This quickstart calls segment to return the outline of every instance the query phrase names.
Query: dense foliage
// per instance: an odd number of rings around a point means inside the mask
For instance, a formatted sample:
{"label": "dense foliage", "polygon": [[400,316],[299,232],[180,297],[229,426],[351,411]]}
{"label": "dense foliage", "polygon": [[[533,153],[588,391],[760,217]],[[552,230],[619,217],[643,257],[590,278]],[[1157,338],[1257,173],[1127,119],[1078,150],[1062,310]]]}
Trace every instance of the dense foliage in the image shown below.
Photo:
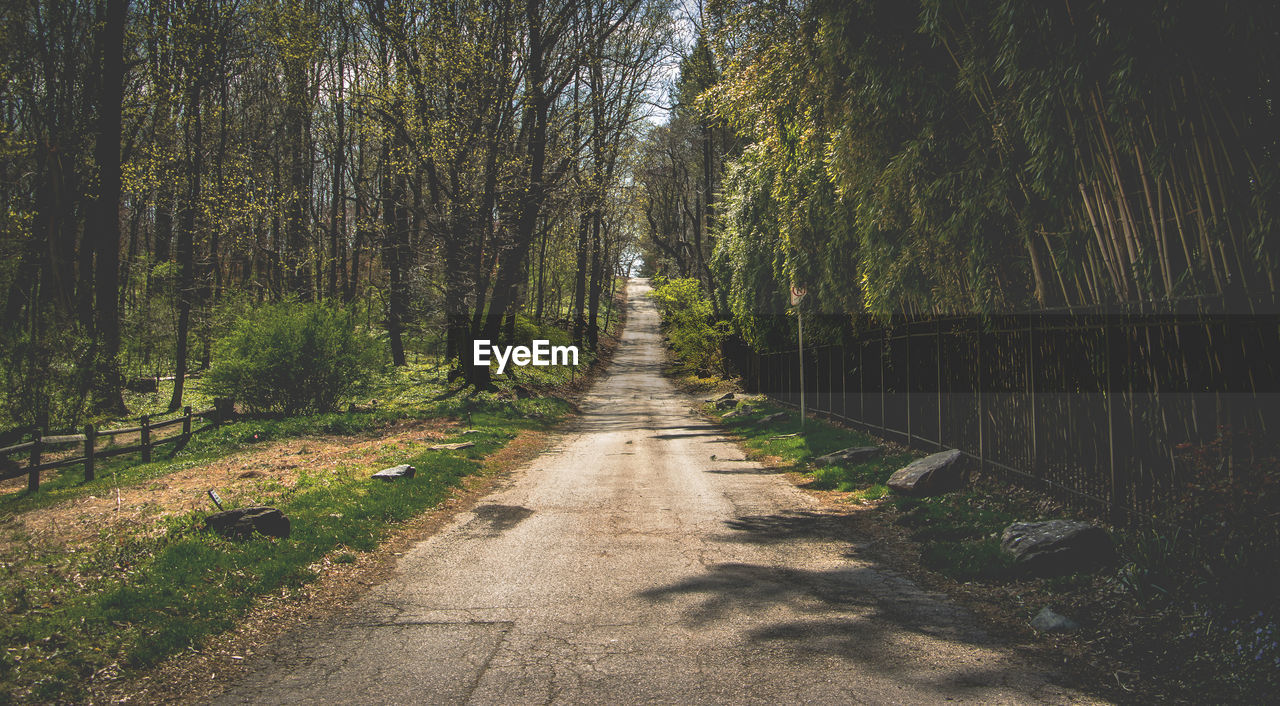
{"label": "dense foliage", "polygon": [[[695,242],[694,211],[683,228],[649,222],[659,241],[650,254],[656,271],[687,275],[708,260],[704,285],[750,343],[773,348],[790,335],[779,314],[792,281],[808,285],[806,309],[840,315],[995,311],[1212,295],[1229,297],[1274,290],[1277,258],[1274,222],[1280,200],[1275,70],[1280,64],[1280,9],[1263,3],[1066,1],[1041,4],[1012,0],[724,2],[711,3],[702,28],[712,73],[686,59],[687,80],[706,86],[694,98],[680,94],[682,119],[720,131],[721,188],[713,225]],[[706,150],[685,149],[682,161],[650,181],[651,200],[666,201],[682,174],[697,173],[708,160]],[[673,154],[667,134],[655,133],[646,147],[652,160]],[[694,196],[712,191],[696,183],[683,189]]]}
{"label": "dense foliage", "polygon": [[720,342],[728,332],[727,322],[713,320],[711,303],[695,278],[667,279],[659,276],[652,279],[653,289],[650,296],[654,299],[661,314],[663,330],[673,350],[678,365],[689,372],[705,375],[716,371],[721,363]]}
{"label": "dense foliage", "polygon": [[0,15],[0,304],[6,325],[0,333],[0,430],[22,423],[57,428],[123,413],[121,388],[138,377],[175,377],[170,408],[183,405],[185,375],[213,364],[214,344],[247,303],[332,300],[356,307],[386,331],[385,344],[394,364],[404,365],[406,352],[442,356],[468,386],[488,387],[488,368],[469,365],[470,339],[511,339],[518,316],[566,331],[585,348],[595,347],[616,279],[638,233],[639,210],[627,191],[640,126],[649,112],[675,21],[668,0],[369,0],[353,3],[330,0],[15,0]]}
{"label": "dense foliage", "polygon": [[359,326],[353,313],[330,305],[284,302],[262,307],[244,316],[216,346],[216,358],[204,384],[207,392],[234,399],[248,411],[290,414],[329,411],[338,403],[366,389],[383,363],[379,342]]}

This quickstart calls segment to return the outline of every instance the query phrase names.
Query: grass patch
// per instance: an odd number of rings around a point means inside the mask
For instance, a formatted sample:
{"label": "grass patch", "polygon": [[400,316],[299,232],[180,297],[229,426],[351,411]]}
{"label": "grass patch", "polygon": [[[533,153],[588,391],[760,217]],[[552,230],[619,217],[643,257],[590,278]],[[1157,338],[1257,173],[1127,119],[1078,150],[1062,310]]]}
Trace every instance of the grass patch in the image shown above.
{"label": "grass patch", "polygon": [[[7,515],[34,510],[85,495],[108,496],[115,487],[136,484],[207,463],[260,444],[305,436],[373,434],[400,420],[451,418],[479,431],[448,440],[475,442],[475,447],[453,451],[428,451],[429,441],[392,444],[369,457],[333,468],[301,468],[292,487],[270,479],[223,493],[227,507],[269,503],[283,510],[293,521],[293,535],[286,540],[260,538],[242,543],[230,542],[200,529],[207,512],[193,512],[146,526],[113,525],[88,546],[75,549],[33,541],[15,529],[6,530],[4,560],[0,565],[0,655],[0,703],[17,699],[74,700],[83,696],[87,679],[149,665],[231,627],[261,595],[291,592],[317,576],[323,559],[352,564],[360,553],[374,549],[392,527],[439,503],[463,477],[483,470],[483,460],[525,429],[545,429],[569,412],[571,404],[554,396],[515,400],[514,385],[548,389],[583,372],[534,368],[530,374],[496,378],[497,392],[446,396],[446,370],[427,361],[392,371],[358,410],[278,419],[244,419],[197,435],[180,451],[161,450],[152,463],[141,464],[136,456],[117,457],[98,464],[96,481],[85,483],[79,465],[43,475],[40,492],[11,494],[0,498],[0,513]],[[368,478],[378,467],[409,462],[419,470],[412,480],[385,483]]]}
{"label": "grass patch", "polygon": [[[197,435],[182,449],[157,451],[154,462],[142,464],[136,454],[98,462],[96,481],[85,483],[80,465],[42,475],[40,492],[0,495],[0,703],[31,700],[56,702],[84,700],[88,684],[112,680],[192,647],[233,626],[262,595],[290,595],[318,576],[326,563],[350,564],[377,547],[394,527],[436,505],[466,476],[485,472],[485,460],[524,430],[546,430],[574,408],[559,392],[584,377],[598,360],[585,350],[577,366],[513,368],[493,380],[497,390],[477,394],[450,389],[447,367],[436,357],[413,354],[408,366],[389,370],[351,411],[285,418],[244,419]],[[243,542],[230,542],[202,529],[207,511],[190,512],[147,524],[112,523],[91,542],[67,546],[28,537],[4,518],[87,495],[108,496],[114,488],[146,482],[269,442],[309,436],[352,436],[377,434],[400,420],[456,419],[459,433],[445,440],[405,439],[316,467],[301,467],[292,486],[271,477],[224,491],[226,507],[266,504],[280,508],[292,521],[292,536],[283,540],[261,537]],[[132,426],[137,414],[162,414],[174,384],[165,380],[155,394],[126,393],[130,420],[95,420],[101,426]],[[403,463],[416,466],[416,477],[387,484],[368,477],[379,468]],[[188,378],[186,402],[196,408],[212,406],[199,377]],[[431,444],[470,441],[468,449],[429,451]],[[540,337],[554,337],[555,330],[525,326]],[[615,315],[610,335],[621,329]]]}
{"label": "grass patch", "polygon": [[[908,529],[912,539],[922,544],[922,560],[925,566],[957,581],[1003,582],[1013,578],[1012,562],[999,548],[999,533],[1013,521],[1037,519],[1041,517],[1024,497],[1002,494],[986,487],[972,487],[937,497],[916,498],[893,495],[885,483],[894,472],[923,454],[893,450],[874,460],[857,464],[814,467],[814,458],[848,447],[877,444],[870,435],[810,418],[801,432],[798,414],[769,403],[760,397],[739,402],[738,407],[752,410],[747,414],[726,419],[722,418],[732,410],[716,410],[708,403],[706,411],[719,417],[722,423],[741,438],[750,455],[804,472],[812,489],[846,492],[853,501],[875,501],[892,498],[882,507],[897,514],[897,522]],[[758,420],[781,411],[788,415],[784,421],[761,425]]]}
{"label": "grass patch", "polygon": [[[544,429],[568,410],[568,403],[537,399],[481,405],[470,410],[475,433],[447,440],[475,442],[475,447],[453,451],[429,451],[424,441],[386,450],[375,460],[328,469],[305,469],[293,487],[266,484],[225,498],[229,507],[261,502],[281,508],[293,522],[292,536],[283,540],[262,537],[234,543],[202,529],[204,511],[168,518],[161,527],[107,530],[89,549],[69,554],[47,546],[28,559],[5,562],[0,579],[0,642],[9,647],[0,654],[0,699],[73,700],[83,696],[84,683],[103,670],[127,670],[150,665],[231,627],[260,595],[291,592],[317,577],[322,558],[350,564],[358,553],[374,549],[392,527],[439,503],[463,477],[483,470],[483,460],[525,429]],[[394,463],[409,463],[419,469],[415,478],[388,484],[368,477],[373,470]],[[251,431],[248,423],[215,433],[235,441]],[[370,418],[342,423],[373,424]]]}

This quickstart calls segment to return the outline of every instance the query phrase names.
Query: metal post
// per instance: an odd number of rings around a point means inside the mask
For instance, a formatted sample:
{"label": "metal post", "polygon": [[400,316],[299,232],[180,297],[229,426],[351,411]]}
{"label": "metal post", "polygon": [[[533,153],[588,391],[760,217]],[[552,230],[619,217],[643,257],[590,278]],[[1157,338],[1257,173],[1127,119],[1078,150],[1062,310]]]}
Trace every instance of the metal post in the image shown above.
{"label": "metal post", "polygon": [[942,373],[943,361],[943,349],[942,320],[940,316],[935,320],[936,326],[936,343],[935,347],[937,396],[937,439],[939,450],[945,449],[945,443],[943,430],[944,414],[943,377]]}
{"label": "metal post", "polygon": [[889,341],[889,333],[887,328],[881,330],[881,345],[879,351],[879,377],[880,399],[880,422],[879,426],[882,432],[887,431],[887,423],[886,414],[887,406],[886,395],[885,366],[884,362],[887,351],[887,345]]}
{"label": "metal post", "polygon": [[1039,478],[1040,468],[1037,420],[1038,397],[1035,382],[1036,369],[1035,362],[1036,351],[1035,330],[1035,314],[1029,314],[1027,342],[1027,393],[1029,405],[1030,423],[1030,472]]}
{"label": "metal post", "polygon": [[799,367],[800,409],[800,426],[803,430],[805,418],[805,395],[804,372],[803,337],[802,314],[798,307],[797,309],[798,335]]}
{"label": "metal post", "polygon": [[913,441],[912,428],[912,404],[913,400],[912,381],[911,336],[911,323],[910,319],[906,322],[905,345],[905,371],[906,383],[905,388],[906,410],[906,429],[907,447],[911,446]]}
{"label": "metal post", "polygon": [[1114,353],[1112,337],[1112,316],[1108,306],[1104,316],[1104,341],[1103,345],[1105,369],[1105,400],[1108,431],[1108,455],[1110,488],[1111,492],[1110,503],[1111,518],[1113,523],[1118,524],[1123,521],[1124,511],[1121,493],[1116,444],[1115,414],[1114,405],[1116,395],[1114,371]]}
{"label": "metal post", "polygon": [[979,446],[979,473],[985,472],[986,454],[985,435],[984,376],[983,349],[982,342],[983,338],[980,320],[974,318],[974,328],[977,341],[976,349],[977,383],[978,430]]}
{"label": "metal post", "polygon": [[840,348],[841,393],[841,417],[845,419],[849,419],[847,401],[848,403],[847,386],[848,380],[847,369],[849,360],[848,355],[847,348],[842,339],[842,344]]}
{"label": "metal post", "polygon": [[857,343],[857,359],[858,363],[857,367],[859,379],[859,420],[866,424],[865,376],[865,343],[860,336]]}

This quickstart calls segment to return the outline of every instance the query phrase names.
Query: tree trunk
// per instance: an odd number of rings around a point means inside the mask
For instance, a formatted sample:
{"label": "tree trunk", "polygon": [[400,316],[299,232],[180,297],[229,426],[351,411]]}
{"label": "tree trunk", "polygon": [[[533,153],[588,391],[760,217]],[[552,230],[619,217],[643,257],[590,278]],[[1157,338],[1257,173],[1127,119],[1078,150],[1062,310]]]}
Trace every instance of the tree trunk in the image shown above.
{"label": "tree trunk", "polygon": [[201,86],[199,80],[192,80],[189,91],[187,133],[186,140],[190,152],[188,182],[188,193],[183,212],[183,220],[176,238],[177,254],[179,266],[177,339],[175,355],[174,388],[168,410],[175,411],[182,407],[188,356],[188,339],[192,301],[194,291],[193,232],[196,226],[196,214],[200,206],[201,182],[203,168]]}
{"label": "tree trunk", "polygon": [[121,375],[117,358],[120,349],[119,284],[121,169],[120,155],[124,82],[123,44],[128,0],[106,0],[101,32],[101,62],[99,120],[96,153],[99,175],[99,192],[96,205],[97,217],[91,227],[96,234],[95,297],[98,353],[94,378],[94,411],[123,414],[127,411],[123,402]]}
{"label": "tree trunk", "polygon": [[408,297],[404,281],[404,254],[403,240],[407,235],[400,202],[402,198],[402,177],[393,173],[389,152],[384,149],[383,202],[383,220],[385,231],[384,258],[389,275],[386,327],[394,366],[403,366],[407,365],[403,343],[403,324]]}

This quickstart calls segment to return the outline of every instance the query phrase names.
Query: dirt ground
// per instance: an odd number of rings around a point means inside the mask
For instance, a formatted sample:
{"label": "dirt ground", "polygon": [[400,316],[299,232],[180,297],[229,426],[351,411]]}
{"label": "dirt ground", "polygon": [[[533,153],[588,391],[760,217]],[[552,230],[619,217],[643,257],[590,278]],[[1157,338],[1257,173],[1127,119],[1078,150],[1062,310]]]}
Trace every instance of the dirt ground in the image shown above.
{"label": "dirt ground", "polygon": [[34,543],[71,546],[89,543],[104,530],[123,523],[154,524],[163,517],[212,507],[207,491],[214,488],[223,498],[251,501],[256,490],[272,486],[292,487],[303,467],[314,472],[332,472],[345,465],[357,465],[375,461],[382,449],[392,444],[416,441],[438,441],[457,432],[458,423],[440,419],[399,422],[375,436],[331,436],[307,437],[267,443],[200,466],[186,469],[140,483],[116,488],[111,494],[83,496],[15,515],[4,523]]}

